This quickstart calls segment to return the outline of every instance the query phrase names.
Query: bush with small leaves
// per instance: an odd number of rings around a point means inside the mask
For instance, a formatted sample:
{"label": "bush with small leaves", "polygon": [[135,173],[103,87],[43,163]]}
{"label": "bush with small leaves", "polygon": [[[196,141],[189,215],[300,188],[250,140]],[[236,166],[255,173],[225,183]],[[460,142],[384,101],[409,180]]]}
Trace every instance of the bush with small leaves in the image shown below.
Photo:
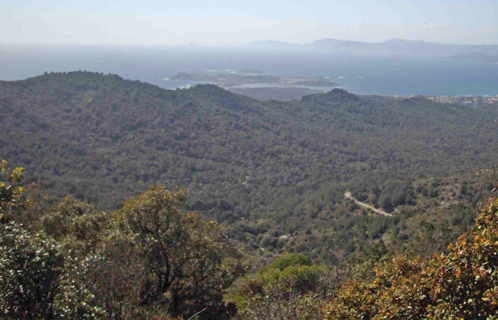
{"label": "bush with small leaves", "polygon": [[59,286],[59,276],[62,272],[63,264],[62,256],[58,250],[55,242],[42,233],[30,233],[14,222],[0,223],[0,317],[21,318],[51,318],[54,314],[54,299]]}
{"label": "bush with small leaves", "polygon": [[80,252],[84,254],[94,250],[107,224],[109,218],[107,214],[97,210],[92,206],[87,203],[68,196],[64,198],[55,205],[49,208],[40,220],[39,226],[60,243],[66,249]]}
{"label": "bush with small leaves", "polygon": [[429,260],[411,260],[405,257],[398,257],[389,262],[379,264],[376,270],[376,275],[372,283],[361,281],[349,281],[338,291],[337,296],[325,309],[328,319],[481,319],[495,319],[498,309],[498,225],[498,200],[490,201],[477,218],[475,227],[461,236],[455,243],[448,246],[448,255],[435,255]]}
{"label": "bush with small leaves", "polygon": [[24,168],[20,167],[14,169],[11,172],[7,166],[7,161],[3,160],[0,163],[0,220],[5,221],[9,220],[12,212],[13,208],[27,206],[30,202],[25,201],[24,192],[24,187],[19,184],[22,179],[24,172]]}
{"label": "bush with small leaves", "polygon": [[255,278],[245,281],[231,294],[230,298],[235,300],[241,312],[240,317],[244,319],[273,319],[280,318],[311,319],[323,317],[320,307],[324,300],[319,298],[319,288],[324,269],[314,265],[309,256],[301,254],[286,254],[258,271]]}

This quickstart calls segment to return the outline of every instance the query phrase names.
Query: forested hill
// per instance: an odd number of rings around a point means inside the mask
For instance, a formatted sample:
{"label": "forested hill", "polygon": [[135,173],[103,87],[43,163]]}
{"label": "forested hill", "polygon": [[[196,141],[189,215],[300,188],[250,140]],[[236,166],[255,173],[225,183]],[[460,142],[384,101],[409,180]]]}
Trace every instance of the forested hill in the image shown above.
{"label": "forested hill", "polygon": [[151,184],[163,184],[172,189],[176,186],[190,188],[189,207],[224,222],[238,223],[245,217],[244,225],[260,219],[269,221],[262,231],[276,230],[276,236],[323,222],[331,217],[337,219],[343,216],[344,191],[349,188],[358,199],[377,205],[395,190],[401,190],[404,200],[392,206],[405,205],[407,196],[414,202],[417,196],[410,190],[413,179],[434,175],[439,176],[490,166],[497,151],[497,125],[492,121],[498,118],[498,112],[438,104],[422,98],[394,99],[380,97],[362,98],[339,89],[327,93],[305,96],[301,101],[279,102],[262,102],[231,93],[213,85],[200,85],[188,90],[166,90],[141,82],[124,80],[118,76],[84,72],[49,74],[17,82],[0,82],[0,157],[27,169],[27,180],[40,181],[43,188],[59,196],[70,194],[106,210],[122,203],[124,198],[146,190]]}

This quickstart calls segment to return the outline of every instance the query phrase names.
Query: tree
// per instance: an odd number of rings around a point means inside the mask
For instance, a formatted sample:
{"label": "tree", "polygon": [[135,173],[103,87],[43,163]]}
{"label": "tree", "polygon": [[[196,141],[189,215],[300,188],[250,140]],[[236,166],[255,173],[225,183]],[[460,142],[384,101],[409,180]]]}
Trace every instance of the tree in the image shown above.
{"label": "tree", "polygon": [[70,197],[63,198],[59,203],[48,208],[42,218],[34,225],[42,231],[34,232],[25,231],[21,225],[10,220],[12,209],[25,206],[24,189],[19,185],[23,172],[22,167],[9,172],[4,161],[0,163],[5,182],[1,184],[0,213],[7,213],[0,223],[0,316],[19,318],[107,318],[112,319],[178,316],[189,318],[195,314],[201,319],[227,319],[237,314],[235,304],[222,301],[224,292],[238,276],[245,272],[245,267],[234,256],[238,253],[229,244],[224,231],[214,222],[206,222],[202,216],[193,213],[185,213],[179,208],[186,202],[187,190],[169,192],[163,187],[155,187],[125,203],[123,209],[108,213],[98,211],[93,206]]}
{"label": "tree", "polygon": [[14,169],[11,172],[7,166],[7,161],[3,160],[0,163],[0,219],[9,219],[12,212],[13,208],[25,206],[30,204],[24,200],[24,187],[19,185],[24,173],[24,168],[20,167]]}
{"label": "tree", "polygon": [[379,205],[387,212],[392,212],[394,209],[394,207],[392,203],[390,195],[385,195],[383,194],[380,199],[379,201]]}
{"label": "tree", "polygon": [[324,317],[320,309],[320,305],[325,299],[319,299],[321,295],[327,296],[327,291],[333,288],[333,284],[324,282],[324,278],[330,279],[329,274],[325,277],[325,269],[314,264],[311,258],[302,254],[287,254],[275,260],[267,266],[258,270],[256,277],[241,283],[232,293],[230,297],[237,301],[237,305],[241,310],[240,319],[312,319]]}
{"label": "tree", "polygon": [[104,317],[119,319],[130,317],[146,318],[152,316],[163,317],[167,315],[189,317],[196,314],[202,319],[227,319],[236,313],[236,305],[222,301],[224,291],[245,269],[239,261],[234,258],[236,251],[228,246],[224,230],[214,222],[206,222],[203,217],[193,213],[185,213],[180,208],[186,201],[187,191],[168,192],[164,187],[158,186],[126,202],[121,210],[108,213],[99,212],[86,203],[67,197],[50,209],[42,220],[43,227],[60,242],[65,256],[65,270],[61,277],[61,291],[56,297],[57,314],[65,318]]}
{"label": "tree", "polygon": [[99,240],[107,226],[108,221],[108,216],[103,212],[98,211],[94,207],[87,203],[68,196],[62,199],[56,204],[48,208],[44,215],[40,220],[40,224],[47,234],[51,236],[55,239],[63,246],[68,247],[68,250],[79,251],[85,254],[95,249]]}
{"label": "tree", "polygon": [[114,213],[118,229],[132,239],[136,245],[134,249],[137,255],[143,258],[147,280],[141,291],[141,304],[166,309],[168,313],[174,316],[180,315],[189,316],[204,310],[198,315],[201,319],[226,318],[234,315],[236,311],[234,303],[226,305],[222,300],[224,291],[240,275],[244,273],[245,269],[238,260],[234,259],[235,251],[226,241],[224,230],[214,222],[207,222],[200,216],[194,213],[185,213],[179,208],[185,203],[188,190],[184,189],[171,193],[161,186],[157,186],[126,202],[121,210]]}

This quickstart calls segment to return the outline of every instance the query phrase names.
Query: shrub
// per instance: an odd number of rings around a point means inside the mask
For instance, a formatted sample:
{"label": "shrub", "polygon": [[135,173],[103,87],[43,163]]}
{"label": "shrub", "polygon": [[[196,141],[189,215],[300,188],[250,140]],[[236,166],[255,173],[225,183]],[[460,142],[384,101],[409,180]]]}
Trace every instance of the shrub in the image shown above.
{"label": "shrub", "polygon": [[475,227],[461,236],[456,243],[449,245],[447,255],[436,255],[430,260],[411,260],[404,257],[398,257],[387,263],[380,264],[376,270],[376,275],[372,284],[361,281],[350,281],[339,290],[335,299],[329,303],[325,311],[330,319],[419,319],[423,318],[434,319],[494,319],[498,311],[498,243],[498,200],[489,203],[477,218]]}
{"label": "shrub", "polygon": [[0,222],[0,317],[23,318],[50,318],[54,313],[53,306],[54,298],[58,288],[58,279],[63,266],[63,260],[61,255],[58,251],[54,242],[49,239],[42,233],[30,233],[14,222],[4,224]]}

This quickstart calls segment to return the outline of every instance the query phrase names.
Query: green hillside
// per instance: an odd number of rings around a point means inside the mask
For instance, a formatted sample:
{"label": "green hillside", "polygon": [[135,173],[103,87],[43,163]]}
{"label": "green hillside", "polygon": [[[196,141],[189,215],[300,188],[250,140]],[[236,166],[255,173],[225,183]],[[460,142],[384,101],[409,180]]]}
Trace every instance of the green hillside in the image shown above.
{"label": "green hillside", "polygon": [[496,312],[496,202],[485,202],[494,195],[498,181],[494,163],[498,149],[496,123],[498,110],[439,104],[422,98],[361,97],[339,89],[286,102],[262,102],[209,85],[173,91],[116,76],[84,72],[45,75],[17,82],[0,82],[0,161],[0,185],[0,317],[21,318],[160,319],[304,319],[451,318],[484,319]]}
{"label": "green hillside", "polygon": [[[2,133],[0,137],[0,157],[27,169],[26,182],[40,182],[41,189],[59,198],[68,194],[107,210],[119,208],[125,199],[160,183],[171,190],[177,187],[188,188],[190,192],[187,208],[203,213],[207,217],[230,225],[229,234],[252,250],[265,248],[265,254],[286,250],[309,253],[333,261],[366,250],[370,244],[383,239],[392,243],[391,233],[400,234],[401,240],[412,237],[403,229],[416,215],[425,213],[425,198],[437,198],[439,179],[490,167],[498,148],[496,124],[497,111],[438,104],[422,98],[396,99],[385,97],[359,97],[339,89],[303,97],[302,101],[278,102],[262,102],[231,93],[213,85],[200,85],[188,90],[165,90],[142,82],[125,80],[117,76],[85,72],[47,74],[22,81],[0,83],[0,105]],[[409,212],[391,217],[376,217],[343,197],[348,189],[357,199],[390,211]],[[424,187],[418,189],[418,181],[428,181]]]}

